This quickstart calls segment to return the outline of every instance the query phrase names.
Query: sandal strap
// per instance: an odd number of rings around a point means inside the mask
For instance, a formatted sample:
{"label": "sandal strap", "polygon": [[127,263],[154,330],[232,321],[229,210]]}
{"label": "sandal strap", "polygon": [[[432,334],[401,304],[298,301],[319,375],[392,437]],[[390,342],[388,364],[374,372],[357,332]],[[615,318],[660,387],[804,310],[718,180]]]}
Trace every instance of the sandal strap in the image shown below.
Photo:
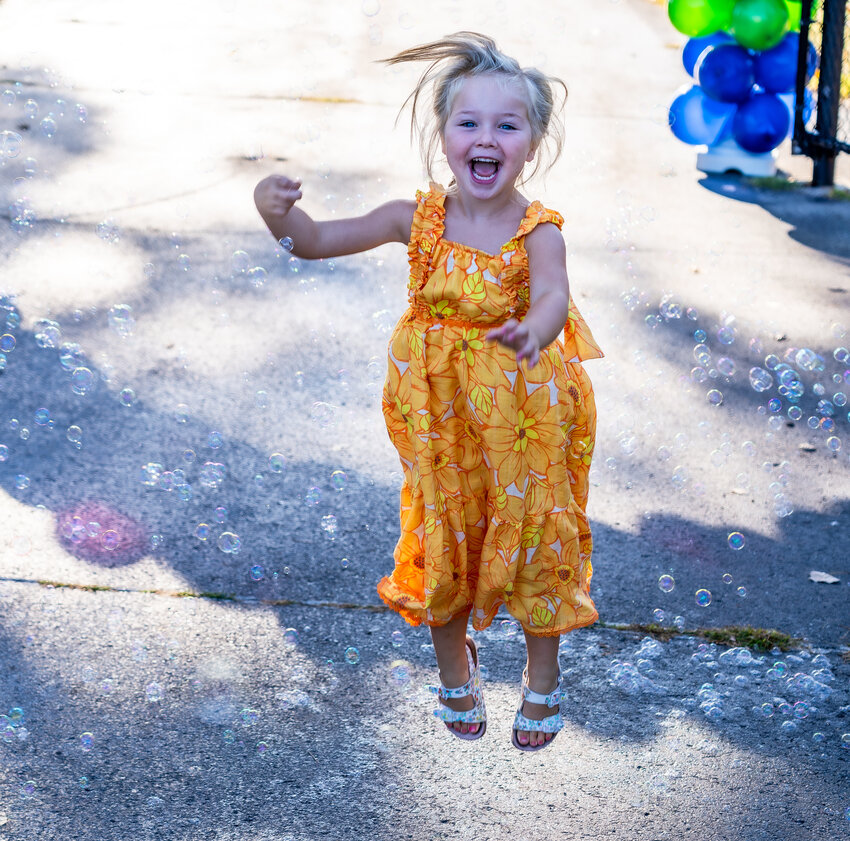
{"label": "sandal strap", "polygon": [[434,716],[446,722],[482,723],[486,721],[486,712],[482,703],[475,706],[472,710],[464,711],[456,711],[443,706],[433,711]]}
{"label": "sandal strap", "polygon": [[522,700],[544,705],[548,707],[555,707],[560,705],[563,696],[562,683],[562,677],[559,671],[556,687],[548,694],[544,695],[530,689],[527,682],[527,673],[524,671],[522,685]]}
{"label": "sandal strap", "polygon": [[[467,682],[459,688],[448,688],[443,685],[437,686],[428,686],[428,690],[437,695],[441,702],[439,707],[433,711],[434,715],[444,721],[449,722],[484,723],[486,719],[486,712],[480,682],[480,668],[474,661],[469,647],[467,647],[468,669],[470,676]],[[456,711],[441,703],[447,699],[461,698],[471,696],[474,702],[474,706],[471,710],[463,711]]]}
{"label": "sandal strap", "polygon": [[468,645],[466,648],[469,679],[462,686],[454,688],[449,688],[441,683],[439,688],[434,687],[434,691],[436,691],[440,698],[447,699],[453,699],[465,697],[472,694],[479,683],[478,678],[479,672],[479,668],[474,661]]}
{"label": "sandal strap", "polygon": [[563,727],[563,721],[560,711],[541,720],[529,719],[518,710],[514,722],[513,729],[517,731],[555,733],[559,732]]}

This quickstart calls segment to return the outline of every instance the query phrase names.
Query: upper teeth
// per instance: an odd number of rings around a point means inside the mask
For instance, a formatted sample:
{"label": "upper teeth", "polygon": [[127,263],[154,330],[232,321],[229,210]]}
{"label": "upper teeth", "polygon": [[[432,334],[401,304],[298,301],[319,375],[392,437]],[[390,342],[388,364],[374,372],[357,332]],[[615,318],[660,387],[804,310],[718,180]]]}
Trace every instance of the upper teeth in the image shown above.
{"label": "upper teeth", "polygon": [[485,162],[498,163],[498,161],[494,159],[478,157],[478,158],[473,159],[474,161]]}

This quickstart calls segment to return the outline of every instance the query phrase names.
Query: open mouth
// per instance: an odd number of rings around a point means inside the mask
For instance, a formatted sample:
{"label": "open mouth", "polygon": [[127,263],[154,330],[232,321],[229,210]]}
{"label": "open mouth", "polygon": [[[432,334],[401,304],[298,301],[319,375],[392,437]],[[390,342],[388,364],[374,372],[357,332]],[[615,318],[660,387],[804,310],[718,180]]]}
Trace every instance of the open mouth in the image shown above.
{"label": "open mouth", "polygon": [[491,183],[495,180],[500,164],[496,159],[478,157],[472,159],[469,164],[471,175],[473,179],[476,183],[485,184]]}

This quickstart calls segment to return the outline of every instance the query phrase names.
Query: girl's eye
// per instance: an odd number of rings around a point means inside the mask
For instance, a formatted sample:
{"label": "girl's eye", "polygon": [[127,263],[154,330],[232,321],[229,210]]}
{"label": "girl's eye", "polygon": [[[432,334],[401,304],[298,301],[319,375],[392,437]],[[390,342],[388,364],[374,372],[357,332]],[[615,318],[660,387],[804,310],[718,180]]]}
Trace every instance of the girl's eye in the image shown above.
{"label": "girl's eye", "polygon": [[470,127],[474,126],[474,125],[473,121],[469,120],[465,120],[460,123],[460,127]]}
{"label": "girl's eye", "polygon": [[502,128],[511,130],[515,130],[515,126],[505,123],[500,126],[500,128]]}

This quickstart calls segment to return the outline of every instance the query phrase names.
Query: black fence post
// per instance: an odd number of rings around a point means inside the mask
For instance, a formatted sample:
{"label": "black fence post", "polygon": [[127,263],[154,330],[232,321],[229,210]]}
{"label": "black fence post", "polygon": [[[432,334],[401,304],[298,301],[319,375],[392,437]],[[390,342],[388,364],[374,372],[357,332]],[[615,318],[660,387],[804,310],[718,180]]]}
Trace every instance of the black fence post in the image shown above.
{"label": "black fence post", "polygon": [[[846,12],[846,0],[824,0],[823,19],[823,36],[818,89],[818,102],[816,124],[816,129],[819,136],[825,138],[835,138],[837,134],[842,63],[842,51]],[[820,148],[820,153],[814,161],[812,186],[831,186],[834,182],[835,159],[838,151],[834,148]]]}

